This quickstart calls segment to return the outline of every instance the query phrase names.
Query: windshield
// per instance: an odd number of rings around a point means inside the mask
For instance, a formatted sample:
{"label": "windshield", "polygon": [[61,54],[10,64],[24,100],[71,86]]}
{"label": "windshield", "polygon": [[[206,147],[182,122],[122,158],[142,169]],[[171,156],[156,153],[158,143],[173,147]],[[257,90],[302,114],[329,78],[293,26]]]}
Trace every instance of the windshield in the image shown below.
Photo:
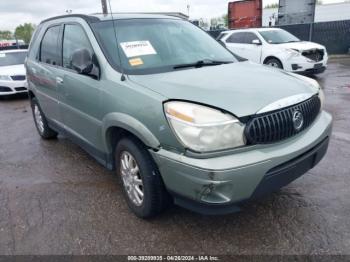
{"label": "windshield", "polygon": [[268,31],[259,31],[259,32],[265,40],[266,41],[271,44],[278,44],[294,42],[300,42],[300,39],[299,39],[293,35],[286,31],[282,30],[272,30]]}
{"label": "windshield", "polygon": [[126,19],[115,21],[119,53],[121,58],[119,61],[115,35],[112,21],[106,21],[93,24],[93,29],[108,60],[115,68],[120,69],[120,60],[125,73],[130,74],[148,74],[172,71],[177,70],[176,65],[192,64],[201,61],[210,61],[235,62],[237,61],[233,55],[205,32],[188,22],[182,20],[170,19]]}
{"label": "windshield", "polygon": [[8,66],[15,65],[24,64],[25,59],[27,55],[27,52],[19,52],[1,53],[0,51],[0,66]]}

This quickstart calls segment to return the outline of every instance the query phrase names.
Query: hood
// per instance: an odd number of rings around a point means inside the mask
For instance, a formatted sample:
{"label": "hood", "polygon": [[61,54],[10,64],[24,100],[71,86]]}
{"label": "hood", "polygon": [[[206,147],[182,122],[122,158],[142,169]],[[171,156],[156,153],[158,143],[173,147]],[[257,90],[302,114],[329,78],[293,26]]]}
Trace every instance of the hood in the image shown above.
{"label": "hood", "polygon": [[165,73],[148,75],[130,75],[129,79],[136,83],[152,90],[166,97],[170,100],[185,100],[210,105],[228,111],[238,117],[253,115],[261,109],[279,100],[284,98],[301,94],[314,94],[319,91],[316,87],[299,77],[281,70],[248,62],[243,62],[183,70]]}
{"label": "hood", "polygon": [[21,65],[4,66],[0,66],[0,75],[6,75],[10,76],[15,75],[25,75],[26,73],[26,72],[25,68],[23,64],[19,64]]}
{"label": "hood", "polygon": [[293,49],[301,51],[304,51],[314,49],[325,49],[325,47],[319,44],[311,42],[302,41],[300,42],[295,42],[289,43],[279,44],[276,46],[288,49]]}

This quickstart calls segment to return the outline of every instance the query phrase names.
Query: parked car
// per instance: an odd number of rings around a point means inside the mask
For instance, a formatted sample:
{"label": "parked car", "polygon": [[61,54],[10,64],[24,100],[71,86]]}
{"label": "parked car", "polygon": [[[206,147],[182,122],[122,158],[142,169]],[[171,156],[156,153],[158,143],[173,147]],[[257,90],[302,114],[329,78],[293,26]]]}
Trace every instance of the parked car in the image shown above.
{"label": "parked car", "polygon": [[247,29],[227,31],[222,32],[217,39],[223,43],[224,43],[227,48],[238,55],[251,61],[283,69],[290,72],[299,73],[317,74],[325,71],[327,66],[328,59],[328,55],[325,47],[317,43],[302,41],[285,30],[276,28],[250,28],[252,29]]}
{"label": "parked car", "polygon": [[27,87],[26,74],[24,64],[25,59],[27,55],[27,50],[19,49],[14,50],[0,51],[0,96],[4,96],[27,92]]}
{"label": "parked car", "polygon": [[324,96],[317,82],[303,76],[286,73],[247,61],[239,62],[234,55],[203,31],[187,21],[169,16],[145,14],[119,14],[112,16],[97,16],[71,15],[47,19],[38,26],[32,41],[26,65],[29,84],[29,93],[33,115],[39,135],[44,139],[51,139],[62,133],[69,137],[97,159],[99,163],[116,172],[122,183],[126,201],[132,211],[139,217],[147,218],[158,214],[171,202],[198,212],[209,214],[220,214],[237,211],[239,202],[254,199],[288,184],[315,166],[325,155],[331,133],[332,116],[323,110]]}
{"label": "parked car", "polygon": [[24,40],[18,39],[17,40],[13,39],[14,40],[0,40],[0,51],[3,47],[5,50],[5,48],[21,46],[24,46],[25,44]]}

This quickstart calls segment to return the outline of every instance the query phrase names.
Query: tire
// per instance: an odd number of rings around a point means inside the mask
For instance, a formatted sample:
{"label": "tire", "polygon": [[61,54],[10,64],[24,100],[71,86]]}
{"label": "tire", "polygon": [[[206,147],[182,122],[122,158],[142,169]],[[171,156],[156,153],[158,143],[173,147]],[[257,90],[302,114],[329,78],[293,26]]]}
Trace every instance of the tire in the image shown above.
{"label": "tire", "polygon": [[272,58],[268,59],[265,63],[265,65],[266,65],[277,68],[283,69],[283,65],[282,64],[278,59],[274,58]]}
{"label": "tire", "polygon": [[[123,187],[124,196],[129,207],[136,216],[144,219],[153,217],[161,213],[171,202],[171,198],[166,190],[160,174],[151,156],[143,144],[135,138],[127,137],[120,140],[116,147],[115,154],[116,172]],[[139,193],[142,192],[143,196]]]}
{"label": "tire", "polygon": [[41,109],[39,104],[36,98],[35,97],[31,99],[31,106],[35,125],[39,134],[43,139],[47,140],[49,139],[53,139],[57,137],[58,133],[49,127],[48,124],[47,120],[44,114]]}

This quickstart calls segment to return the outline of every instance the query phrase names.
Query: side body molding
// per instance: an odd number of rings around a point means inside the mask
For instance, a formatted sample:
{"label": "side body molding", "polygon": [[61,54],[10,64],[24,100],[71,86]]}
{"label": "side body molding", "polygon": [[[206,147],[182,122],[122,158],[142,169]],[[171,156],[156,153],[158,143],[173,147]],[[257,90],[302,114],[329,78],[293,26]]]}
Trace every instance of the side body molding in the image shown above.
{"label": "side body molding", "polygon": [[121,113],[109,113],[103,118],[102,125],[103,142],[105,147],[110,154],[113,150],[113,149],[109,140],[108,130],[115,127],[124,129],[131,133],[137,137],[146,145],[151,148],[156,149],[160,147],[160,143],[158,140],[146,126],[136,119],[127,114]]}

